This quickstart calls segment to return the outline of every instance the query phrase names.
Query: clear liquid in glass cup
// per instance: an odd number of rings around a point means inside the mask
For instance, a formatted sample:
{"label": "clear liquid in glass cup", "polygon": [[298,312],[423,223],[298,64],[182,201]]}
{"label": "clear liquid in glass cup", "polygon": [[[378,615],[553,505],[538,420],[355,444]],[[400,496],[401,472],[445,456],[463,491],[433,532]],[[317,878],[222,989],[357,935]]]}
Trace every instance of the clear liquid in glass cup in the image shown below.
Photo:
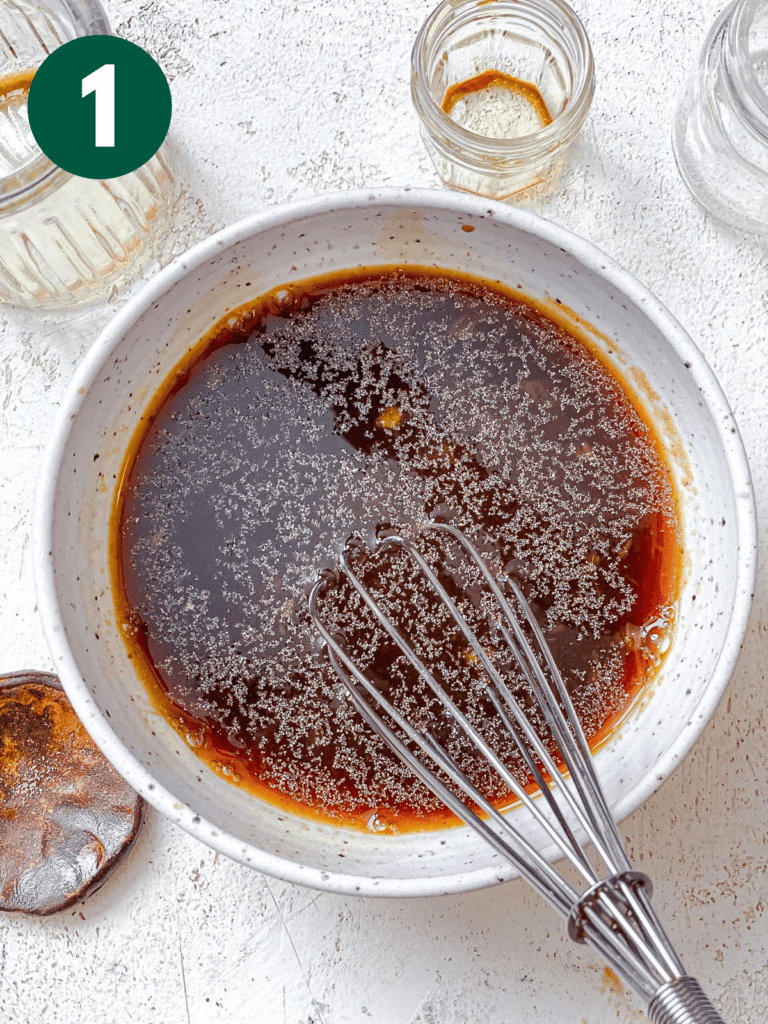
{"label": "clear liquid in glass cup", "polygon": [[98,0],[0,0],[0,301],[33,308],[65,308],[108,297],[115,288],[130,281],[149,260],[162,258],[163,246],[172,225],[177,188],[167,143],[150,161],[130,174],[106,181],[77,177],[53,165],[40,150],[31,134],[27,113],[28,89],[35,70],[55,47],[85,34],[109,34],[109,22]]}

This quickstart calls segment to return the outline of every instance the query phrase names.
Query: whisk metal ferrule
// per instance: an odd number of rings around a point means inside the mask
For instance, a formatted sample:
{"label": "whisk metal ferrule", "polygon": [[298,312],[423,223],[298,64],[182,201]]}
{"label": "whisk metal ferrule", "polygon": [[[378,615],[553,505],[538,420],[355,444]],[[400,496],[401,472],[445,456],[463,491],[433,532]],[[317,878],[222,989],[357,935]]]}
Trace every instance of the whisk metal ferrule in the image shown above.
{"label": "whisk metal ferrule", "polygon": [[640,885],[645,889],[649,898],[652,894],[652,884],[649,878],[641,872],[632,870],[600,880],[582,894],[577,903],[571,908],[567,922],[569,936],[576,942],[583,943],[587,941],[585,934],[587,907],[605,913],[604,901],[608,898],[612,905],[615,899],[614,892],[618,893],[618,901],[622,909],[620,916],[625,917],[630,915],[631,911],[619,889],[618,884],[635,886]]}
{"label": "whisk metal ferrule", "polygon": [[658,990],[648,1006],[648,1015],[654,1024],[726,1024],[714,1008],[695,978],[688,976],[682,976],[671,981]]}

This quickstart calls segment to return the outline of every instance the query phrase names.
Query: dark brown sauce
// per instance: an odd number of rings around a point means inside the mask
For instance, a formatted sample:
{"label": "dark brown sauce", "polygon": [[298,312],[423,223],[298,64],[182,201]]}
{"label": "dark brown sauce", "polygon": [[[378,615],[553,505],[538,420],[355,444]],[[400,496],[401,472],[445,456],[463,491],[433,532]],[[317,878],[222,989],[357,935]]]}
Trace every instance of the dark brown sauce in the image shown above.
{"label": "dark brown sauce", "polygon": [[[520,298],[475,281],[423,270],[352,274],[287,286],[229,314],[167,379],[134,438],[113,520],[115,597],[128,647],[158,706],[200,756],[224,776],[288,808],[381,831],[440,826],[451,817],[365,728],[345,698],[307,618],[306,594],[318,571],[335,564],[341,544],[353,533],[366,543],[389,524],[419,539],[466,605],[485,646],[495,649],[465,570],[448,547],[420,538],[419,525],[428,514],[455,522],[521,582],[543,626],[592,743],[605,736],[655,669],[673,632],[680,554],[673,493],[659,444],[617,380],[585,346]],[[489,721],[472,658],[400,559],[365,562],[366,578],[401,619],[481,726]],[[341,585],[325,599],[324,612],[361,663],[416,715],[435,717],[428,692],[366,620],[356,597]],[[506,793],[452,734],[445,739],[487,795],[502,803]],[[517,771],[517,759],[502,735],[491,735]]]}

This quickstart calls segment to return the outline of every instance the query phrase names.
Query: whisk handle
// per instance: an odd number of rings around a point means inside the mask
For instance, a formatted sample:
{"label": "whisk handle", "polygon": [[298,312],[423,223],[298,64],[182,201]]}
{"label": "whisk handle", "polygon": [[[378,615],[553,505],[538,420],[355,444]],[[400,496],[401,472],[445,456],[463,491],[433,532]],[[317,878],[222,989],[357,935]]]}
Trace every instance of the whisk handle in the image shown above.
{"label": "whisk handle", "polygon": [[717,1012],[694,977],[685,976],[667,983],[656,992],[648,1007],[648,1015],[654,1024],[725,1024],[724,1020]]}

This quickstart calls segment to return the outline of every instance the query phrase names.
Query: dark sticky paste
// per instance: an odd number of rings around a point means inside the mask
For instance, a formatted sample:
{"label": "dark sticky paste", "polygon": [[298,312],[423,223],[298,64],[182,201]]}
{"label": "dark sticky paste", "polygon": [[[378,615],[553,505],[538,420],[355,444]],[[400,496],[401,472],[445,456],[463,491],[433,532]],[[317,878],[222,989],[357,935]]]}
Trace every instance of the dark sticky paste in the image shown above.
{"label": "dark sticky paste", "polygon": [[117,867],[135,839],[142,821],[143,801],[109,763],[90,738],[63,691],[56,676],[45,673],[25,672],[0,678],[0,909],[42,915],[62,910],[94,893]]}

